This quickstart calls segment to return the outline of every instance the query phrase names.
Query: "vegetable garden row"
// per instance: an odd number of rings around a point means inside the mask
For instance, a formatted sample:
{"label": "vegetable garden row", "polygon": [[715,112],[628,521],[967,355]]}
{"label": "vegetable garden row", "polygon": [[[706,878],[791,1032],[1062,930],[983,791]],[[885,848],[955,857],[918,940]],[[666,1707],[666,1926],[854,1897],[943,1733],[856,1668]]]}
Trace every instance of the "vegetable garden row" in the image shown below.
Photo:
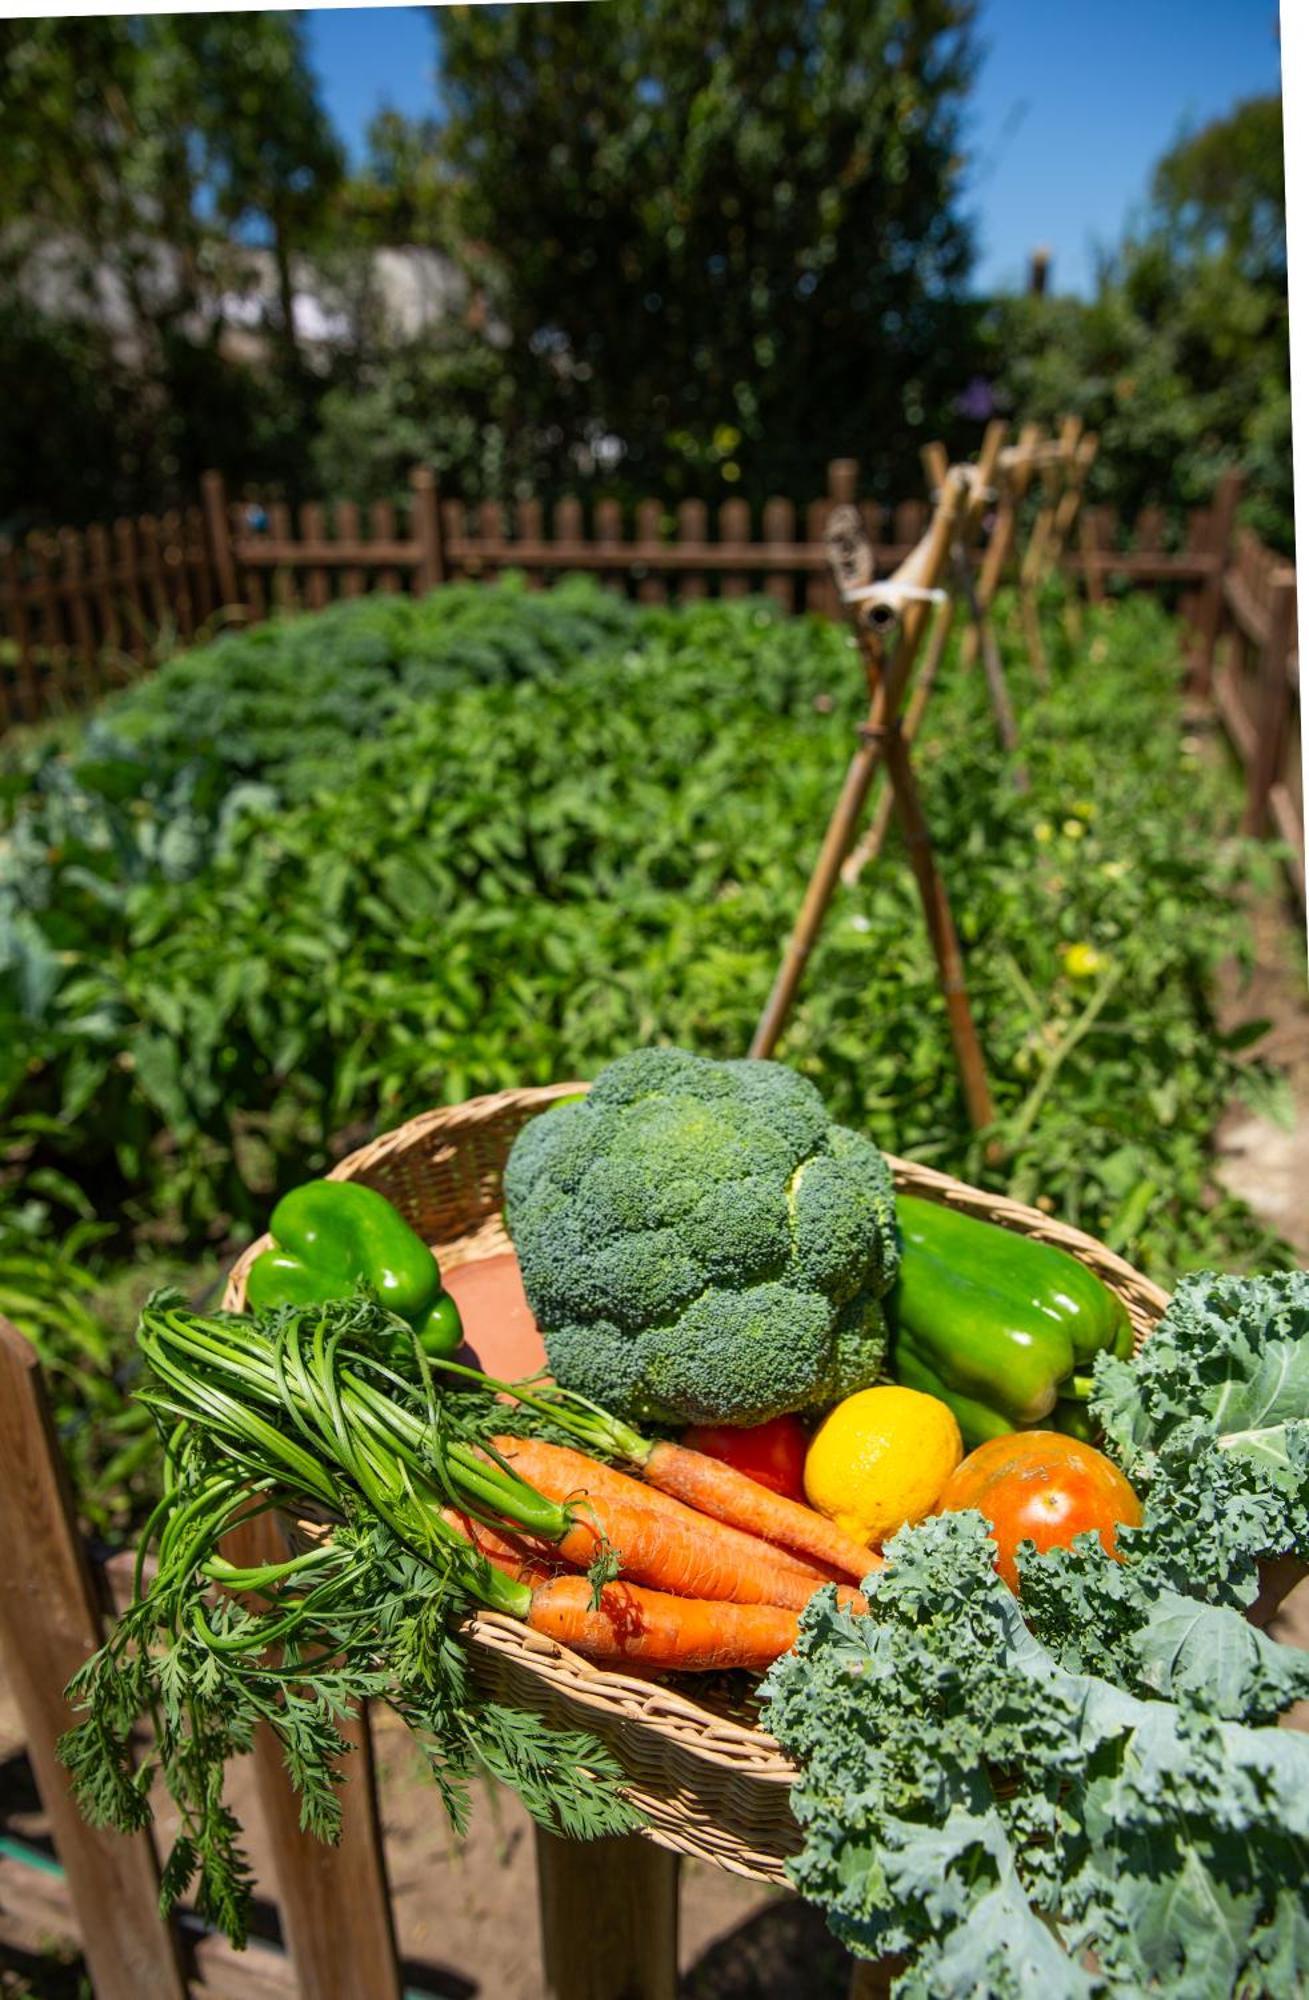
{"label": "vegetable garden row", "polygon": [[[610,1674],[672,1675],[663,1698],[785,1756],[795,1882],[860,1954],[905,1954],[904,1993],[1294,1992],[1309,1968],[1300,1870],[1307,1754],[1274,1721],[1309,1685],[1302,1659],[1248,1623],[1261,1565],[1309,1550],[1309,1295],[1286,1250],[1213,1182],[1213,1129],[1234,1092],[1269,1102],[1278,1086],[1213,1019],[1213,974],[1246,944],[1242,895],[1271,881],[1269,856],[1238,831],[1242,788],[1182,715],[1179,627],[1145,596],[1071,609],[1057,583],[1043,605],[1050,687],[1034,685],[1013,604],[997,610],[1020,742],[997,748],[982,677],[949,653],[915,747],[926,812],[946,867],[997,1110],[990,1130],[969,1127],[931,953],[894,848],[836,901],[775,1066],[741,1062],[861,704],[847,635],[759,600],[656,608],[575,580],[542,594],[514,580],[357,601],[230,635],[164,668],[10,764],[0,891],[7,1167],[0,1221],[0,1304],[42,1354],[84,1518],[113,1538],[145,1526],[137,1598],[80,1686],[87,1713],[65,1752],[92,1819],[140,1829],[146,1808],[130,1745],[142,1713],[182,1817],[164,1888],[239,1937],[247,1877],[214,1777],[262,1720],[280,1737],[311,1829],[330,1835],[351,1798],[332,1776],[343,1703],[384,1697],[413,1725],[455,1822],[471,1771],[512,1781],[546,1827],[581,1837],[660,1821],[601,1715]],[[403,1122],[490,1091],[518,1105],[489,1152],[470,1128]],[[274,1244],[244,1261],[217,1311],[217,1265],[272,1218]],[[597,1083],[537,1115],[515,1093],[574,1077]],[[343,1184],[315,1179],[379,1129]],[[484,1691],[496,1649],[514,1700]],[[555,1386],[506,1387],[548,1360]],[[554,1661],[550,1701],[522,1693]]]}

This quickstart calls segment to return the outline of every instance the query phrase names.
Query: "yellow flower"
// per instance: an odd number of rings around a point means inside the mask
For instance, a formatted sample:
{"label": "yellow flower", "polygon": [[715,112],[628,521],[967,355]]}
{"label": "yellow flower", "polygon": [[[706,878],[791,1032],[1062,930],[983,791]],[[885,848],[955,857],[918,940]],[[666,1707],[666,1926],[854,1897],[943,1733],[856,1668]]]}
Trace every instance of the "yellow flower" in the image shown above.
{"label": "yellow flower", "polygon": [[1039,844],[1048,844],[1053,837],[1053,828],[1048,821],[1037,822],[1034,828],[1034,837]]}
{"label": "yellow flower", "polygon": [[1100,872],[1106,878],[1113,881],[1120,880],[1130,872],[1131,863],[1126,858],[1103,863]]}
{"label": "yellow flower", "polygon": [[724,480],[730,483],[734,483],[740,479],[741,473],[739,465],[729,460],[721,466],[721,474]]}
{"label": "yellow flower", "polygon": [[1094,801],[1078,799],[1073,802],[1071,811],[1081,819],[1088,821],[1094,818],[1096,811],[1096,806]]}
{"label": "yellow flower", "polygon": [[1061,830],[1066,837],[1072,840],[1081,840],[1085,835],[1087,830],[1085,826],[1080,820],[1071,817],[1063,820]]}
{"label": "yellow flower", "polygon": [[1064,969],[1067,975],[1075,979],[1089,978],[1103,970],[1107,961],[1093,945],[1080,941],[1067,946],[1062,955]]}
{"label": "yellow flower", "polygon": [[714,430],[712,440],[714,449],[723,454],[731,453],[741,441],[741,434],[738,429],[727,425],[720,425]]}

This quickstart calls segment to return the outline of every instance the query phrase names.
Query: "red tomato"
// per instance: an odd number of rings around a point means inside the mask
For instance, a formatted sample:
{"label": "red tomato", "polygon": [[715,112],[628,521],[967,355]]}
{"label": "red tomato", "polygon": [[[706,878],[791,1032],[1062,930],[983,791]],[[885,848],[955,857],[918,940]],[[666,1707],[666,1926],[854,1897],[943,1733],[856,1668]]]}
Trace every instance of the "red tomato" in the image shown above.
{"label": "red tomato", "polygon": [[684,1431],[681,1441],[685,1446],[721,1461],[775,1492],[804,1504],[803,1469],[809,1441],[807,1433],[797,1416],[784,1415],[753,1427],[697,1426]]}
{"label": "red tomato", "polygon": [[1139,1525],[1142,1517],[1139,1500],[1123,1475],[1102,1453],[1079,1441],[1054,1431],[1023,1431],[991,1439],[972,1452],[951,1475],[937,1503],[937,1512],[977,1508],[989,1522],[998,1551],[997,1569],[1013,1590],[1019,1589],[1015,1553],[1021,1541],[1030,1540],[1041,1550],[1069,1545],[1078,1534],[1095,1530],[1108,1554],[1116,1556],[1115,1527]]}

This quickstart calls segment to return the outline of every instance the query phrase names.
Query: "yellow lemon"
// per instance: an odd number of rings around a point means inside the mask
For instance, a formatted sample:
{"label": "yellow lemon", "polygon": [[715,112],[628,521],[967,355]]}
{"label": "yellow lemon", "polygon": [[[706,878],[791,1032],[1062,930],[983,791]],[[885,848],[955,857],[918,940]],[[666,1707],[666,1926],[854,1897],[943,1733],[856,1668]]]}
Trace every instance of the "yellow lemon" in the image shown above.
{"label": "yellow lemon", "polygon": [[904,1525],[918,1522],[932,1510],[946,1482],[963,1458],[961,1434],[953,1412],[939,1399],[914,1389],[887,1385],[861,1391],[836,1406],[821,1424],[808,1449],[804,1472],[805,1493],[811,1505],[860,1542],[878,1545]]}

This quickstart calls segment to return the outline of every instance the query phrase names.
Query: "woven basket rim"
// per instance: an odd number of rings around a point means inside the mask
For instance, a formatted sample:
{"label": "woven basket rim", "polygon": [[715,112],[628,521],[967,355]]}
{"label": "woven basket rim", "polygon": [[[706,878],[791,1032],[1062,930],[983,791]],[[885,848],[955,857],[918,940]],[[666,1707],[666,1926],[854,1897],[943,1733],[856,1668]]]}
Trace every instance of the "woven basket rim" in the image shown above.
{"label": "woven basket rim", "polygon": [[[506,1656],[576,1710],[652,1732],[689,1752],[698,1763],[714,1766],[729,1783],[734,1776],[784,1790],[794,1781],[795,1769],[769,1734],[658,1682],[595,1666],[564,1646],[498,1614],[479,1611],[462,1626],[470,1645],[487,1655]],[[973,1186],[935,1168],[887,1154],[896,1186],[987,1218],[1071,1252],[1105,1278],[1125,1302],[1139,1342],[1168,1305],[1168,1294],[1098,1240],[1037,1208]],[[520,1110],[529,1114],[590,1088],[582,1080],[485,1093],[456,1105],[431,1109],[382,1134],[336,1163],[327,1179],[365,1178],[421,1148],[447,1158],[459,1152],[460,1136]],[[224,1296],[225,1308],[241,1309],[248,1267],[270,1240],[266,1234],[250,1244],[231,1268]],[[450,1267],[480,1254],[485,1218],[458,1238],[441,1244],[442,1261]]]}

